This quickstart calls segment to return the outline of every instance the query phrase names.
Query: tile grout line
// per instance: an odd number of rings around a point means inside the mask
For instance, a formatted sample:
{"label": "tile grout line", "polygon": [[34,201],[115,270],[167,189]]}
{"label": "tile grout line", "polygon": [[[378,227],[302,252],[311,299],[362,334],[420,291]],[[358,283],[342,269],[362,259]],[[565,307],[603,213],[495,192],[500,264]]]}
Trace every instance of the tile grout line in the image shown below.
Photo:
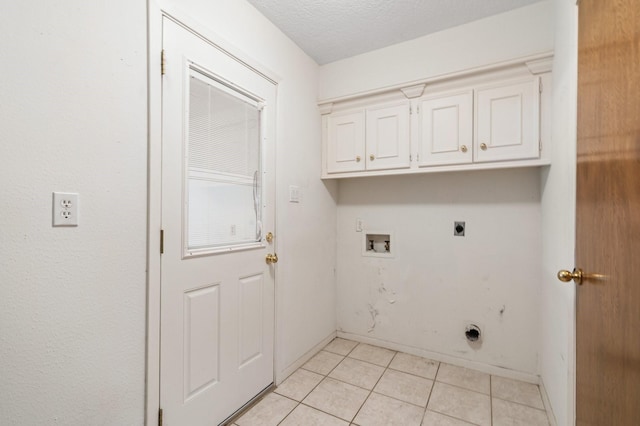
{"label": "tile grout line", "polygon": [[[354,420],[356,419],[362,408],[366,404],[370,397],[373,392],[373,391],[380,381],[384,374],[387,370],[388,369],[388,365],[390,365],[399,352],[397,351],[393,351],[395,352],[393,356],[389,361],[387,365],[384,369],[382,373],[376,382],[373,386],[371,390],[369,390],[369,393],[363,402],[350,422],[350,424],[353,424]],[[365,362],[367,361],[362,361]]]}
{"label": "tile grout line", "polygon": [[490,386],[489,386],[490,406],[490,425],[493,426],[494,421],[493,420],[493,396],[492,387],[493,375],[489,375],[489,382]]}
{"label": "tile grout line", "polygon": [[[476,390],[470,389],[459,385],[453,384],[450,383],[437,380],[437,382],[448,386],[455,387],[455,388],[475,393],[486,396],[490,396],[490,393],[486,393],[480,392]],[[436,381],[435,379],[434,382]]]}
{"label": "tile grout line", "polygon": [[540,411],[547,412],[547,410],[543,408],[539,408],[523,403],[498,397],[492,397],[492,399],[496,399],[507,402],[519,405],[520,406],[521,406],[533,409]]}
{"label": "tile grout line", "polygon": [[[481,395],[488,395],[483,393],[472,390],[459,386],[454,385],[444,382],[437,380],[439,371],[440,373],[440,368],[443,362],[439,362],[437,371],[435,376],[433,380],[433,387],[434,389],[436,382],[464,390],[480,394]],[[475,426],[482,426],[464,419],[460,419],[449,414],[434,410],[431,411],[459,421],[462,421]],[[428,400],[430,401],[432,393],[433,393],[433,388]],[[491,406],[491,396],[490,398],[490,408]],[[429,409],[427,403],[427,410]],[[426,410],[425,415],[426,417]]]}
{"label": "tile grout line", "polygon": [[[381,348],[394,352],[393,356],[385,366],[353,357],[349,357],[362,342],[358,342],[344,355],[323,348],[320,350],[331,354],[341,356],[341,360],[330,370],[326,374],[322,374],[315,371],[304,368],[304,364],[295,371],[302,370],[316,374],[323,377],[317,384],[298,401],[285,395],[279,394],[274,388],[271,392],[297,403],[277,425],[281,424],[301,405],[320,412],[333,418],[345,421],[350,425],[357,425],[353,422],[372,395],[374,393],[417,407],[423,408],[423,407],[401,399],[383,394],[374,391],[382,378],[389,370],[409,375],[413,377],[430,380],[428,377],[421,376],[410,372],[399,370],[391,367],[392,362],[402,352]],[[344,419],[302,402],[327,378],[359,388],[369,392],[368,394],[350,421]],[[347,358],[362,362],[370,365],[384,368],[381,375],[371,389],[367,389],[357,385],[335,378],[328,376]],[[428,410],[456,420],[467,421],[435,410],[429,410],[429,406],[434,390],[436,382],[467,391],[482,395],[488,395],[484,393],[458,385],[445,382],[438,380],[438,376],[440,372],[443,362],[432,360],[428,358],[419,357],[437,363],[436,371],[427,400],[422,417],[421,424],[424,419]],[[546,409],[542,409],[523,403],[493,396],[492,384],[494,376],[489,374],[490,425],[494,425],[493,416],[493,401],[495,399],[544,412],[548,419],[548,414]],[[377,346],[367,345],[377,348]],[[475,423],[467,422],[471,425]],[[265,395],[261,400],[267,396]]]}
{"label": "tile grout line", "polygon": [[435,375],[434,376],[431,388],[428,399],[427,400],[427,404],[425,408],[425,414],[423,415],[423,419],[424,421],[424,416],[426,416],[426,411],[429,407],[429,403],[433,394],[438,374],[442,363],[438,361],[438,366],[437,366]]}
{"label": "tile grout line", "polygon": [[[285,398],[287,398],[295,402],[296,402],[296,404],[293,408],[282,420],[277,423],[277,425],[279,425],[285,421],[301,403],[297,401],[287,397],[283,395],[277,394]],[[273,392],[276,390],[274,389],[275,390],[271,392]]]}
{"label": "tile grout line", "polygon": [[[325,379],[329,378],[333,380],[340,381],[339,380],[329,377],[329,374],[343,361],[347,358],[348,354],[352,352],[358,345],[357,343],[352,349],[348,351],[346,355],[336,353],[329,351],[325,351],[333,354],[338,355],[343,357],[341,361],[332,369],[325,375],[322,374],[315,371],[304,369],[304,365],[298,368],[300,369],[317,374],[324,377],[301,399],[298,403],[290,413],[289,412],[282,421],[278,423],[278,425],[282,423],[299,405],[303,405],[310,408],[340,420],[345,420],[339,417],[315,407],[308,405],[303,403],[304,399],[312,393]],[[320,352],[326,349],[322,348]],[[352,422],[346,421],[350,424]],[[346,383],[341,381],[339,382]]]}

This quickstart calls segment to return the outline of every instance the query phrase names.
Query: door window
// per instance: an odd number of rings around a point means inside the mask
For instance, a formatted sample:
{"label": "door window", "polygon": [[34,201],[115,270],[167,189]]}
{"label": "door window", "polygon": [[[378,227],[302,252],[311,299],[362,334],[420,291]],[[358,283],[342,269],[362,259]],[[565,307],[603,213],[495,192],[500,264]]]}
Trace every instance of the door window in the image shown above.
{"label": "door window", "polygon": [[186,166],[185,201],[186,233],[185,250],[187,255],[254,246],[261,241],[262,194],[261,175],[261,106],[260,101],[190,67],[186,104],[187,119],[185,159]]}

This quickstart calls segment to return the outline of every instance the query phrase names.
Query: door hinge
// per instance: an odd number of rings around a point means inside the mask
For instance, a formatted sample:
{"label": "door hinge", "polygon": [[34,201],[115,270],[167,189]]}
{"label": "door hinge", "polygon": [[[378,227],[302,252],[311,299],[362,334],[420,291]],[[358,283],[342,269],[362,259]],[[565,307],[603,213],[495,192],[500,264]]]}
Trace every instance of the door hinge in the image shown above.
{"label": "door hinge", "polygon": [[539,152],[542,152],[542,142],[540,137],[539,142]]}
{"label": "door hinge", "polygon": [[410,105],[410,115],[414,114],[413,113],[413,109]]}
{"label": "door hinge", "polygon": [[163,426],[163,409],[160,408],[158,414],[158,426]]}
{"label": "door hinge", "polygon": [[166,69],[165,71],[166,57],[164,48],[161,52],[161,75],[165,75]]}
{"label": "door hinge", "polygon": [[543,91],[543,84],[541,80],[539,82],[539,93],[542,93]]}
{"label": "door hinge", "polygon": [[164,252],[164,230],[161,229],[160,232],[160,254],[163,254]]}

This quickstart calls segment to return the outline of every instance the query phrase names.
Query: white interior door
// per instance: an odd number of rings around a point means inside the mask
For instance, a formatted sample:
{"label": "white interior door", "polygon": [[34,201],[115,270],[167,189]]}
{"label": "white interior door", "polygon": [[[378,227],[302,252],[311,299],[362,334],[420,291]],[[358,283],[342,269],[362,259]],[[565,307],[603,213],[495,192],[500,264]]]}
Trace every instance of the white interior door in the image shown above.
{"label": "white interior door", "polygon": [[161,345],[160,400],[165,425],[218,425],[273,382],[274,316],[274,266],[265,262],[266,255],[274,249],[263,236],[274,228],[274,143],[276,85],[227,53],[169,19],[163,20],[163,43],[166,73],[163,77],[162,196],[162,224],[164,239],[161,267]]}

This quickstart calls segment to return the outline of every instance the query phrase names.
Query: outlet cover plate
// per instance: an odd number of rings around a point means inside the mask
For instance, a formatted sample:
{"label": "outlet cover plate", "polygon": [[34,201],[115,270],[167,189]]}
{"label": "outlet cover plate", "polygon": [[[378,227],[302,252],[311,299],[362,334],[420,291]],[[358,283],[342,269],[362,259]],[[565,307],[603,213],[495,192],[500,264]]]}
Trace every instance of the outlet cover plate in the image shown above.
{"label": "outlet cover plate", "polygon": [[53,192],[53,206],[52,211],[53,227],[69,227],[78,226],[79,220],[79,195],[75,193]]}

